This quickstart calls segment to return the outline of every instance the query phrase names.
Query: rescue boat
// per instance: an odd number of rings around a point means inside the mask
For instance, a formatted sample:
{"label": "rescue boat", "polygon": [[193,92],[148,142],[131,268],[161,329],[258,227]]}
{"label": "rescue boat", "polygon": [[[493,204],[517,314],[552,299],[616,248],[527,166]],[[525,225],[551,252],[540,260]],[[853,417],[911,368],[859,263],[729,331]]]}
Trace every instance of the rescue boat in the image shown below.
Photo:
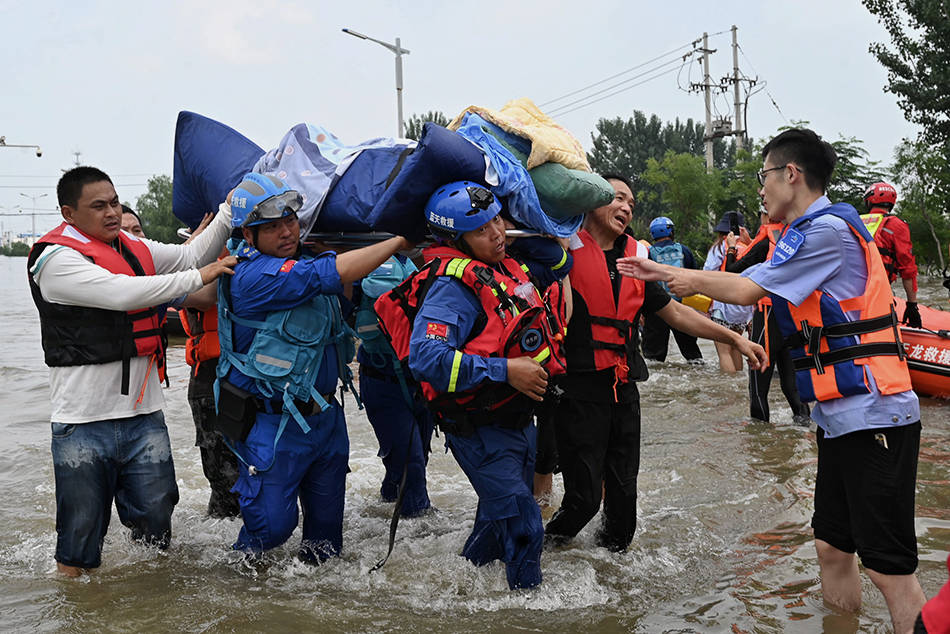
{"label": "rescue boat", "polygon": [[[901,326],[901,337],[906,351],[911,380],[914,389],[919,395],[950,399],[950,312],[935,309],[919,304],[919,308],[923,328],[912,328],[905,325]],[[903,315],[905,307],[904,299],[895,298],[897,315]]]}

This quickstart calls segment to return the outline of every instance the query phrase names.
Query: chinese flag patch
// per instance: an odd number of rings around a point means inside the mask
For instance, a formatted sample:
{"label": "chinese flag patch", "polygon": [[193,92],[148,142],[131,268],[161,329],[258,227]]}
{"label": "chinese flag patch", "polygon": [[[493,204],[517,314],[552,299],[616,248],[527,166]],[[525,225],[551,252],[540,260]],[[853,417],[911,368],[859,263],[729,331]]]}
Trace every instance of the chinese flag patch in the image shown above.
{"label": "chinese flag patch", "polygon": [[282,265],[279,270],[280,273],[286,273],[290,271],[296,263],[296,260],[288,259]]}
{"label": "chinese flag patch", "polygon": [[438,337],[443,338],[447,337],[447,324],[427,323],[426,334],[428,336]]}

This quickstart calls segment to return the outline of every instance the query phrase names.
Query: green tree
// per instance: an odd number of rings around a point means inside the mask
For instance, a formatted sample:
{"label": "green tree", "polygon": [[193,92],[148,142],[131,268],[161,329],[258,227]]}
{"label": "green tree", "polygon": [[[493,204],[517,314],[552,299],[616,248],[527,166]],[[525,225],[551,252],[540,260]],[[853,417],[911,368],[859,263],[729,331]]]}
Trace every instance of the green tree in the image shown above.
{"label": "green tree", "polygon": [[828,196],[832,201],[849,203],[860,212],[864,212],[864,204],[863,195],[869,185],[886,179],[884,172],[878,169],[879,162],[870,160],[869,152],[863,147],[863,141],[854,137],[845,137],[839,134],[839,139],[831,142],[836,152],[838,159],[828,189]]}
{"label": "green tree", "polygon": [[709,209],[722,198],[721,175],[716,171],[712,174],[706,174],[705,158],[688,153],[677,153],[670,150],[660,160],[649,158],[641,179],[646,187],[638,192],[638,197],[646,203],[660,203],[665,210],[664,214],[672,219],[676,227],[676,239],[697,250],[701,258],[714,239],[709,230]]}
{"label": "green tree", "polygon": [[[642,178],[650,159],[661,161],[670,152],[705,157],[704,125],[689,118],[684,122],[677,118],[674,122],[665,124],[655,115],[648,116],[640,111],[634,111],[632,118],[599,119],[592,137],[592,150],[587,156],[592,168],[597,173],[614,173],[630,178],[639,197],[634,212],[633,226],[637,229],[648,224],[654,216],[669,215],[662,191]],[[735,159],[734,144],[727,144],[722,138],[713,141],[714,165],[720,168],[730,168]]]}
{"label": "green tree", "polygon": [[27,257],[30,251],[30,246],[22,242],[14,242],[9,245],[0,248],[0,255],[15,257]]}
{"label": "green tree", "polygon": [[923,127],[927,141],[942,146],[945,153],[950,146],[950,4],[945,0],[863,0],[864,5],[887,30],[893,49],[880,42],[870,44],[869,50],[888,71],[887,90],[895,94],[907,120]]}
{"label": "green tree", "polygon": [[450,123],[450,119],[441,111],[430,111],[424,114],[414,114],[410,116],[406,126],[405,133],[405,137],[418,141],[422,133],[425,122],[432,122],[440,126],[445,127]]}
{"label": "green tree", "polygon": [[184,225],[172,214],[172,179],[166,175],[159,175],[148,178],[146,193],[139,197],[134,208],[141,218],[143,230],[149,239],[167,243],[178,243],[177,230]]}
{"label": "green tree", "polygon": [[939,147],[921,140],[911,141],[905,139],[895,151],[895,163],[892,171],[900,192],[897,209],[902,219],[908,223],[914,245],[915,256],[921,269],[933,272],[943,271],[945,267],[944,246],[950,242],[950,164],[945,153],[939,151]]}

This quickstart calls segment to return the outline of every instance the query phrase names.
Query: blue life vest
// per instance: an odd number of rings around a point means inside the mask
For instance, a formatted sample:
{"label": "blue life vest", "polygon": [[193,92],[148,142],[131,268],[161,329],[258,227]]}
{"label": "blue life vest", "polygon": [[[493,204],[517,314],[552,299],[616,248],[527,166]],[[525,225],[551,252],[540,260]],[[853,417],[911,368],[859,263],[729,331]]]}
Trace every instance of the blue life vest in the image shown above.
{"label": "blue life vest", "polygon": [[418,269],[411,261],[397,256],[392,256],[361,281],[362,296],[355,318],[356,335],[361,339],[361,348],[367,353],[375,357],[371,362],[377,366],[377,361],[390,365],[395,362],[395,352],[380,329],[374,305],[377,298],[392,289]]}
{"label": "blue life vest", "polygon": [[[263,321],[245,319],[233,314],[230,292],[230,277],[224,277],[218,287],[218,331],[221,354],[217,367],[217,375],[219,380],[227,377],[232,367],[253,380],[257,389],[267,399],[281,398],[283,403],[283,426],[288,416],[292,416],[306,434],[310,428],[293,400],[308,402],[312,399],[324,412],[330,405],[314,387],[321,367],[326,346],[335,345],[337,349],[338,373],[346,388],[355,395],[352,385],[352,374],[346,363],[354,354],[352,331],[343,321],[339,302],[336,297],[319,294],[295,308],[270,312]],[[235,351],[233,335],[234,323],[255,330],[252,342],[246,354]]]}
{"label": "blue life vest", "polygon": [[[673,242],[665,245],[651,245],[649,252],[649,259],[659,263],[674,266],[679,268],[683,268],[685,257],[682,245],[677,242]],[[664,289],[669,294],[679,301],[679,298],[672,294],[666,282],[658,282]]]}

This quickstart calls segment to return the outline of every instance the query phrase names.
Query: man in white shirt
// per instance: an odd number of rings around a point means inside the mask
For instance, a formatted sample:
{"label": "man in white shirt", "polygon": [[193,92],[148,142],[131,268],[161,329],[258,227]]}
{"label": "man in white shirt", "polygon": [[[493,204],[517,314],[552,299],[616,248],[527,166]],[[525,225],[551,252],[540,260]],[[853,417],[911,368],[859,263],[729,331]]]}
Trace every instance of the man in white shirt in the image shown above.
{"label": "man in white shirt", "polygon": [[64,222],[38,241],[27,260],[31,291],[40,314],[44,357],[50,369],[52,439],[57,509],[57,569],[66,576],[79,576],[83,570],[98,567],[114,500],[121,522],[132,529],[132,537],[166,548],[170,538],[171,516],[178,494],[167,431],[164,422],[160,378],[164,372],[164,346],[158,325],[157,306],[198,290],[234,266],[235,258],[215,259],[230,234],[230,207],[223,203],[217,218],[201,236],[188,245],[168,245],[142,239],[121,231],[122,208],[110,178],[99,169],[83,166],[66,172],[58,183],[57,193]]}

